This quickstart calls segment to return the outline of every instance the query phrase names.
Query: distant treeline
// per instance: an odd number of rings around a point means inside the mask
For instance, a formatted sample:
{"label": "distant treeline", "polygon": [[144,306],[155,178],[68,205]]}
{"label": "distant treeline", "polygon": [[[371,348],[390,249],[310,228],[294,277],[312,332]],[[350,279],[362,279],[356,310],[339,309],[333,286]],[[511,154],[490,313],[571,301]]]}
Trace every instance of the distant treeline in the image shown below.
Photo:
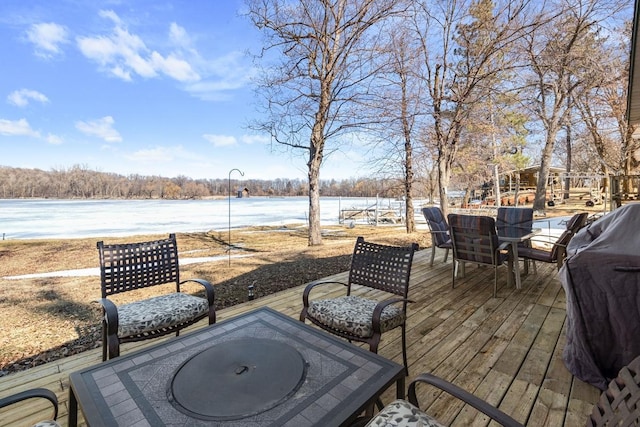
{"label": "distant treeline", "polygon": [[[158,176],[124,175],[95,171],[79,166],[74,166],[68,169],[56,169],[48,171],[0,166],[0,198],[8,199],[16,198],[103,199],[189,199],[229,195],[229,179],[193,179],[183,176],[168,178]],[[332,180],[322,181],[321,195],[326,196],[361,197],[397,197],[403,195],[402,182],[395,180],[362,178],[364,179]],[[247,189],[250,196],[308,196],[308,184],[305,180],[295,179],[281,179],[269,180],[237,179],[231,178],[231,192],[235,195],[238,189]]]}

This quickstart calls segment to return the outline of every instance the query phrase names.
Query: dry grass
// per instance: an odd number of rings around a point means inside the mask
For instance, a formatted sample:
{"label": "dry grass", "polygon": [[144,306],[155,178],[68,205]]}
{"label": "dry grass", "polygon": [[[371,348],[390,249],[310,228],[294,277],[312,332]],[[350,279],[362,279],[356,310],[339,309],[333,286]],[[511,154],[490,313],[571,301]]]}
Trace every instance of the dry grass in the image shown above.
{"label": "dry grass", "polygon": [[[14,240],[0,241],[0,312],[2,316],[0,327],[0,375],[38,365],[57,358],[99,346],[99,305],[91,302],[100,297],[100,277],[62,277],[9,280],[4,277],[73,269],[94,268],[98,266],[96,243],[101,238],[56,240]],[[307,244],[307,230],[302,225],[276,228],[258,227],[236,230],[231,232],[232,255],[247,255],[242,258],[233,258],[229,267],[227,255],[228,230],[205,233],[185,233],[177,235],[180,258],[220,256],[221,260],[181,266],[182,279],[197,277],[207,279],[216,286],[216,305],[218,309],[247,300],[247,286],[254,284],[257,298],[287,288],[304,284],[348,269],[350,256],[356,237],[360,235],[375,242],[400,245],[415,242],[422,248],[430,247],[430,238],[427,232],[406,233],[403,226],[371,226],[359,225],[352,229],[340,226],[324,228],[324,245],[310,248]],[[545,210],[548,217],[570,215],[578,211],[603,212],[603,206],[585,207],[584,201],[577,200],[572,204],[563,204]],[[166,235],[141,235],[122,238],[104,238],[106,243],[118,243],[151,240],[166,237]],[[120,302],[139,299],[142,295],[125,295]]]}
{"label": "dry grass", "polygon": [[[57,240],[9,240],[0,242],[0,309],[3,319],[0,329],[0,375],[34,366],[67,355],[99,346],[99,305],[91,302],[100,297],[100,284],[98,276],[5,279],[9,276],[98,267],[96,243],[101,238]],[[222,256],[221,260],[187,265],[180,268],[182,279],[197,277],[207,279],[216,286],[216,308],[221,308],[245,301],[247,297],[247,287],[253,283],[257,297],[347,270],[355,239],[359,235],[376,242],[390,244],[407,244],[415,241],[422,247],[431,245],[428,234],[423,232],[407,234],[402,226],[358,226],[352,229],[345,227],[330,227],[325,229],[324,244],[318,247],[308,247],[306,227],[272,228],[251,228],[232,231],[231,240],[233,244],[232,255],[245,255],[241,258],[232,258],[230,267],[227,255],[228,232],[188,233],[177,235],[180,258]],[[113,243],[151,240],[167,236],[146,235],[123,238],[104,238],[105,242]],[[138,299],[144,295],[125,295],[117,300],[123,302]]]}

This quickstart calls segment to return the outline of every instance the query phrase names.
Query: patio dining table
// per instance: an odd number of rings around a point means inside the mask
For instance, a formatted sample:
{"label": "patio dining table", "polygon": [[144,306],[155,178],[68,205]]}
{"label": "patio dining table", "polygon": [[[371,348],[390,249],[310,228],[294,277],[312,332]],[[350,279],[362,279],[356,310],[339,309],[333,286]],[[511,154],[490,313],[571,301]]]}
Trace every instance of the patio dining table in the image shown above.
{"label": "patio dining table", "polygon": [[[532,228],[517,226],[501,225],[496,228],[499,240],[502,242],[509,242],[512,249],[515,280],[516,289],[521,289],[521,281],[519,261],[518,247],[520,243],[524,243],[528,241],[536,235],[541,233],[542,229],[540,228]],[[524,272],[527,272],[526,267]]]}
{"label": "patio dining table", "polygon": [[69,426],[77,426],[77,410],[81,410],[88,426],[125,426],[202,425],[225,426],[348,426],[358,419],[365,410],[372,407],[383,392],[395,382],[397,397],[404,397],[405,379],[404,367],[392,361],[268,308],[261,308],[256,310],[85,369],[70,375]]}

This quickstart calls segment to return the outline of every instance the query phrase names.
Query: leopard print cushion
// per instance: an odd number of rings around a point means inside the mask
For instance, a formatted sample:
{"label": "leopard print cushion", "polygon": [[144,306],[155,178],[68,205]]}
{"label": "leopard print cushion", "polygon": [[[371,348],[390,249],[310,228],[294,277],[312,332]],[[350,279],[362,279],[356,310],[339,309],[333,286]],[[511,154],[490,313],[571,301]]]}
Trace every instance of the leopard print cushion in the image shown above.
{"label": "leopard print cushion", "polygon": [[123,305],[118,307],[118,336],[126,337],[175,325],[188,321],[197,316],[208,312],[208,300],[183,293],[172,293]]}
{"label": "leopard print cushion", "polygon": [[42,421],[32,426],[35,427],[61,427],[60,424],[55,421]]}
{"label": "leopard print cushion", "polygon": [[402,400],[395,400],[388,405],[369,422],[365,427],[394,427],[398,426],[413,427],[444,427],[440,423],[420,410],[409,402]]}
{"label": "leopard print cushion", "polygon": [[[373,336],[372,319],[373,311],[378,301],[355,296],[346,296],[332,299],[317,300],[310,303],[308,310],[308,316],[331,328],[347,332],[359,337],[367,338]],[[390,330],[402,324],[405,319],[402,311],[398,306],[390,305],[383,310],[381,317],[381,326],[382,332]]]}

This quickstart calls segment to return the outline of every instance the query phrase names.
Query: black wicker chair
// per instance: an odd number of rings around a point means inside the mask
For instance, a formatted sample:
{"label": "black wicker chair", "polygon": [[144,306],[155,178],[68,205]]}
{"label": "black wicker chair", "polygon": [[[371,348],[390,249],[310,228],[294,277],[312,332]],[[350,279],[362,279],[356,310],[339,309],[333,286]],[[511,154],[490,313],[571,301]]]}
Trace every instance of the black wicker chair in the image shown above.
{"label": "black wicker chair", "polygon": [[41,399],[48,400],[51,404],[53,408],[53,416],[50,420],[40,421],[33,425],[36,427],[58,427],[61,425],[56,421],[58,414],[58,403],[57,396],[50,390],[43,388],[34,388],[11,395],[0,399],[0,409],[26,400],[35,399]]}
{"label": "black wicker chair", "polygon": [[[299,317],[303,323],[307,318],[314,324],[327,331],[349,340],[368,343],[371,352],[377,353],[378,346],[383,333],[400,326],[402,335],[403,362],[407,373],[408,369],[406,349],[406,311],[409,282],[414,252],[419,249],[417,243],[407,247],[388,246],[368,242],[358,236],[353,254],[347,283],[335,282],[317,282],[307,285],[303,294],[303,308]],[[330,283],[340,283],[346,287],[346,296],[335,298],[310,301],[309,297],[312,290],[318,286]],[[390,297],[382,301],[351,294],[357,288],[377,289],[389,293]]]}
{"label": "black wicker chair", "polygon": [[[494,406],[463,389],[439,377],[429,374],[422,374],[410,383],[408,391],[408,401],[400,399],[394,401],[385,407],[368,423],[367,427],[379,426],[428,427],[442,426],[438,421],[419,408],[416,388],[421,383],[429,384],[459,399],[483,413],[503,426],[512,427],[524,427],[520,423]],[[640,355],[619,371],[618,376],[610,382],[608,389],[603,392],[595,405],[589,418],[586,423],[586,427],[603,427],[607,426],[626,427],[640,425]]]}
{"label": "black wicker chair", "polygon": [[[119,356],[120,343],[145,340],[172,333],[179,335],[180,330],[207,317],[210,325],[215,323],[214,288],[208,281],[201,279],[180,280],[177,245],[175,235],[171,233],[167,239],[146,242],[106,245],[101,241],[97,243],[99,253],[101,276],[101,291],[102,297],[99,301],[103,308],[103,360],[109,359]],[[118,306],[108,299],[109,295],[175,282],[177,291]],[[194,282],[204,287],[206,298],[197,297],[181,291],[181,285],[187,282]]]}

